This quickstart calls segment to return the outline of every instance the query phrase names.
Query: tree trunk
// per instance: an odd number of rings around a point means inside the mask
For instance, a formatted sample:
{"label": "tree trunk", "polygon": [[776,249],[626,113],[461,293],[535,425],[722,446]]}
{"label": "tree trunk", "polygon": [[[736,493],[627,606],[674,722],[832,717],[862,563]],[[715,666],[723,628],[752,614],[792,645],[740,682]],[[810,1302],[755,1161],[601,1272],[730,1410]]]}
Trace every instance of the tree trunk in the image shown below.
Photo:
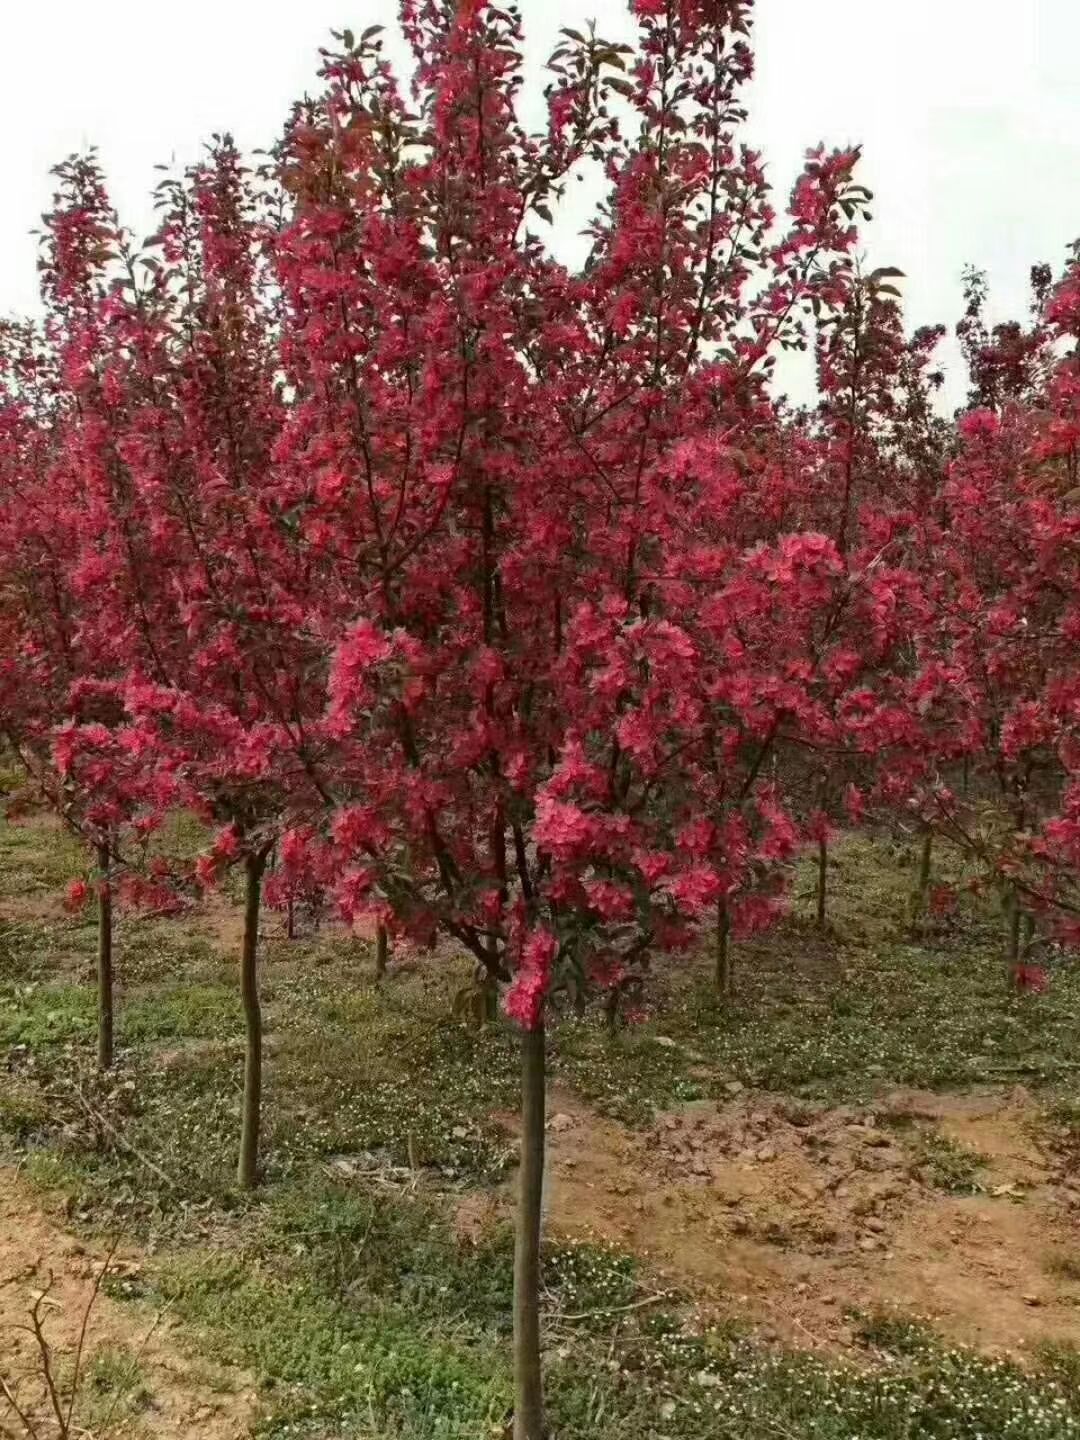
{"label": "tree trunk", "polygon": [[1021,947],[1021,926],[1023,914],[1015,887],[1009,891],[1008,901],[1007,952],[1007,984],[1010,989],[1016,989],[1018,985]]}
{"label": "tree trunk", "polygon": [[262,1021],[258,988],[257,959],[259,918],[262,880],[266,862],[265,851],[254,851],[245,858],[245,909],[241,959],[241,995],[246,1031],[244,1085],[241,1136],[237,1178],[241,1188],[252,1189],[257,1185],[262,1081]]}
{"label": "tree trunk", "polygon": [[604,1016],[605,1028],[609,1036],[615,1035],[618,1027],[620,1000],[620,993],[618,984],[614,984],[605,991],[602,1002],[602,1009]]}
{"label": "tree trunk", "polygon": [[828,848],[826,839],[819,839],[818,845],[816,922],[819,929],[824,929],[826,925],[827,907],[827,880]]}
{"label": "tree trunk", "polygon": [[480,973],[478,1007],[479,1028],[494,1022],[497,1018],[499,1001],[498,982],[495,976],[485,969]]}
{"label": "tree trunk", "polygon": [[542,1024],[522,1035],[522,1133],[514,1265],[514,1440],[544,1440],[539,1310],[539,1273],[545,1134],[545,1032]]}
{"label": "tree trunk", "polygon": [[389,948],[387,928],[381,923],[377,926],[375,960],[375,974],[377,979],[381,980],[387,973],[388,955]]}
{"label": "tree trunk", "polygon": [[924,919],[928,910],[928,906],[933,846],[933,831],[928,826],[923,833],[917,882],[913,898],[913,921],[916,925]]}
{"label": "tree trunk", "polygon": [[1023,915],[1023,931],[1022,946],[1025,963],[1028,959],[1035,940],[1035,918],[1032,913],[1025,911]]}
{"label": "tree trunk", "polygon": [[726,1002],[734,998],[735,985],[734,966],[730,950],[730,921],[725,897],[720,898],[717,907],[716,942],[716,985],[718,993]]}
{"label": "tree trunk", "polygon": [[101,1070],[108,1070],[112,1066],[114,1058],[114,988],[112,899],[110,885],[110,860],[109,849],[106,843],[97,847],[98,879],[97,991],[98,1013],[98,1065]]}

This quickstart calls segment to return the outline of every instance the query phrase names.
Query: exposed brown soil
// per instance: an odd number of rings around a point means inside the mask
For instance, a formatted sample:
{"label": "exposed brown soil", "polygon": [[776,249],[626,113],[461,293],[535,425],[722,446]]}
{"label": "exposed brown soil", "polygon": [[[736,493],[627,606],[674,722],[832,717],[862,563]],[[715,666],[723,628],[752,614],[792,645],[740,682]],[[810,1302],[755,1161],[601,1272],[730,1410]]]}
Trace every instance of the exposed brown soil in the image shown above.
{"label": "exposed brown soil", "polygon": [[[572,1238],[608,1238],[646,1258],[658,1279],[693,1295],[709,1313],[748,1320],[767,1334],[804,1347],[843,1349],[852,1341],[849,1311],[885,1308],[930,1319],[947,1337],[988,1351],[1021,1355],[1042,1339],[1080,1342],[1080,1285],[1054,1265],[1066,1256],[1080,1261],[1080,1185],[1033,1139],[1036,1108],[1024,1090],[995,1091],[955,1096],[896,1090],[871,1107],[830,1109],[738,1092],[724,1105],[700,1103],[661,1116],[652,1131],[639,1135],[595,1114],[566,1092],[555,1092],[549,1111],[548,1222],[553,1232]],[[935,1131],[986,1157],[977,1194],[951,1194],[935,1188],[920,1150],[920,1138]],[[484,1203],[471,1197],[459,1217],[463,1234],[473,1233],[488,1217]]]}
{"label": "exposed brown soil", "polygon": [[4,918],[18,922],[39,923],[60,923],[66,916],[63,905],[63,895],[47,891],[15,896],[5,896],[1,904]]}
{"label": "exposed brown soil", "polygon": [[[40,1410],[40,1368],[33,1339],[23,1329],[35,1297],[48,1290],[41,1312],[45,1330],[61,1376],[69,1372],[86,1308],[108,1252],[74,1238],[40,1209],[40,1200],[9,1171],[0,1171],[0,1374],[17,1390],[21,1402]],[[89,1360],[98,1351],[122,1347],[128,1355],[138,1356],[138,1372],[149,1393],[145,1406],[127,1417],[119,1407],[109,1434],[116,1437],[156,1436],[166,1440],[238,1440],[249,1435],[255,1396],[238,1381],[235,1372],[222,1372],[183,1354],[169,1318],[117,1302],[100,1293],[90,1314],[85,1353]],[[114,1273],[130,1275],[139,1269],[136,1257],[119,1254],[113,1260]],[[0,1398],[0,1434],[18,1433],[3,1427],[14,1420]]]}

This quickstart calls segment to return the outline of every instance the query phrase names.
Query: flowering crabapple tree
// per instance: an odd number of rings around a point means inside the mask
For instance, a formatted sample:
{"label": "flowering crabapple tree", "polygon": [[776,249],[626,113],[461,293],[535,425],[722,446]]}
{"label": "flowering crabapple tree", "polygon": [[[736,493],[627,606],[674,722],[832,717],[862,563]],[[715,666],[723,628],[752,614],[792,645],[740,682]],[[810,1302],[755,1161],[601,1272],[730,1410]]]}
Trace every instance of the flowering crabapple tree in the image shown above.
{"label": "flowering crabapple tree", "polygon": [[[782,684],[766,732],[801,839],[810,839],[817,848],[816,923],[826,925],[828,838],[843,819],[858,818],[878,779],[888,778],[891,804],[903,799],[902,772],[880,760],[915,729],[892,680],[908,666],[904,606],[917,605],[920,589],[913,539],[920,505],[915,494],[936,487],[936,431],[929,399],[935,379],[926,373],[937,331],[921,332],[909,341],[903,334],[894,269],[864,270],[847,254],[834,262],[804,303],[814,319],[820,401],[815,414],[782,415],[772,447],[774,477],[765,491],[770,511],[760,534],[775,543],[777,533],[792,532],[774,563],[776,577],[798,594],[800,567],[810,562],[818,582],[746,644],[748,677],[755,663],[767,668],[770,656],[784,657],[772,673],[773,684]],[[762,706],[768,706],[769,676],[757,675],[747,692]],[[730,611],[721,643],[730,648],[732,632],[742,640],[738,603]]]}
{"label": "flowering crabapple tree", "polygon": [[1072,603],[1077,557],[1075,516],[1047,484],[1040,457],[1046,456],[1046,429],[1033,410],[1008,404],[1000,415],[985,409],[968,412],[959,422],[960,449],[947,468],[939,513],[927,520],[924,543],[936,569],[927,573],[927,625],[919,639],[923,662],[910,683],[915,708],[922,721],[927,748],[943,763],[962,761],[975,777],[976,794],[960,794],[941,779],[928,794],[941,832],[982,863],[988,877],[1000,887],[1007,916],[1007,974],[1011,985],[1024,983],[1019,945],[1024,915],[1045,912],[1057,886],[1048,873],[1039,874],[1032,838],[1056,807],[1062,779],[1061,760],[1069,751],[1065,728],[1069,679],[1075,672]]}
{"label": "flowering crabapple tree", "polygon": [[[246,908],[239,970],[247,1037],[238,1180],[246,1188],[257,1178],[262,1074],[262,1025],[257,982],[257,947],[261,891],[267,859],[288,815],[316,793],[305,722],[325,709],[325,651],[307,629],[302,568],[289,530],[273,507],[274,452],[284,409],[278,381],[272,296],[265,257],[274,222],[272,186],[264,191],[227,138],[216,139],[204,162],[159,189],[160,230],[140,255],[110,217],[101,187],[87,200],[73,199],[68,220],[94,224],[106,238],[94,258],[96,348],[66,458],[78,477],[81,524],[72,576],[80,597],[81,633],[94,653],[110,654],[124,720],[125,759],[144,777],[160,816],[182,803],[216,827],[216,839],[196,870],[207,885],[232,865],[244,867]],[[72,746],[93,738],[76,730]]]}
{"label": "flowering crabapple tree", "polygon": [[[407,105],[373,28],[325,58],[326,94],[296,109],[278,157],[291,212],[274,249],[283,306],[281,352],[290,413],[274,452],[278,506],[305,558],[305,626],[334,642],[327,715],[311,738],[322,750],[333,806],[328,836],[310,832],[311,870],[337,871],[337,898],[347,916],[374,916],[420,939],[450,934],[505,993],[505,1008],[522,1030],[523,1136],[515,1270],[515,1436],[535,1440],[543,1433],[539,1356],[538,1267],[543,1144],[545,1016],[551,1004],[619,984],[655,954],[687,946],[724,889],[742,885],[753,866],[689,837],[701,808],[669,748],[687,730],[705,734],[698,650],[668,587],[682,564],[700,497],[681,485],[673,453],[691,435],[753,436],[769,410],[763,387],[777,346],[798,341],[799,308],[834,255],[846,252],[865,193],[853,178],[854,152],[812,152],[779,228],[757,155],[739,143],[740,86],[750,73],[749,5],[738,0],[637,0],[638,45],[630,50],[569,30],[554,55],[547,131],[529,135],[518,120],[521,33],[516,11],[489,3],[405,0],[401,21],[416,58],[415,105]],[[606,180],[584,269],[572,274],[550,257],[537,232],[571,172],[588,158]],[[786,829],[764,796],[755,817],[764,835]]]}
{"label": "flowering crabapple tree", "polygon": [[[93,211],[101,196],[95,166],[74,159],[58,168],[59,192],[55,210],[46,216],[41,266],[46,309],[44,328],[8,325],[0,338],[0,621],[4,640],[0,674],[0,719],[6,744],[26,772],[30,788],[86,843],[94,859],[98,920],[98,1057],[101,1068],[109,1068],[114,1054],[113,897],[118,884],[133,898],[164,890],[131,866],[146,842],[152,803],[142,770],[126,751],[117,676],[109,644],[100,645],[84,624],[78,575],[70,563],[83,541],[82,468],[89,455],[107,450],[108,441],[93,420],[96,387],[95,360],[99,337],[92,275],[106,236]],[[90,893],[85,881],[76,881],[69,892],[69,904],[81,904]]]}
{"label": "flowering crabapple tree", "polygon": [[[1077,343],[1080,332],[1080,272],[1074,252],[1061,280],[1053,286],[1046,266],[1033,271],[1037,318],[1030,331],[1003,325],[977,350],[972,396],[990,402],[960,418],[963,447],[949,478],[965,490],[953,497],[954,525],[965,543],[966,579],[984,610],[968,673],[968,717],[998,796],[996,806],[966,813],[954,803],[951,823],[963,842],[985,860],[1003,883],[1008,919],[1007,963],[1010,983],[1021,988],[1043,984],[1042,970],[1028,963],[1035,920],[1041,918],[1050,934],[1075,942],[1077,936],[1074,841],[1077,701],[1075,651],[1078,621],[1075,602],[1080,524],[1075,507],[1080,420]],[[1027,930],[1027,946],[1021,949],[1021,926]]]}
{"label": "flowering crabapple tree", "polygon": [[804,472],[790,462],[779,428],[755,436],[758,452],[734,448],[714,434],[676,446],[660,483],[682,512],[679,545],[671,544],[659,593],[665,613],[678,615],[692,655],[677,706],[671,703],[662,674],[631,670],[619,713],[608,720],[645,777],[645,804],[658,785],[664,790],[674,849],[691,868],[673,881],[679,900],[694,913],[714,911],[717,989],[727,999],[735,992],[731,938],[766,927],[777,913],[793,858],[805,837],[777,785],[770,761],[783,745],[823,743],[829,721],[813,688],[815,623],[836,604],[845,569],[833,543],[821,532],[784,533],[777,520],[793,502],[792,480]]}
{"label": "flowering crabapple tree", "polygon": [[956,328],[968,373],[969,388],[967,410],[987,409],[999,414],[1008,404],[1038,405],[1044,395],[1054,365],[1052,328],[1044,322],[1053,275],[1049,266],[1041,265],[1031,268],[1032,322],[1028,328],[1013,319],[988,328],[984,313],[989,293],[986,274],[971,266],[964,273],[965,313]]}
{"label": "flowering crabapple tree", "polygon": [[[1057,554],[1048,558],[1052,566],[1050,583],[1058,602],[1057,630],[1064,645],[1044,693],[1044,705],[1061,771],[1061,790],[1056,806],[1030,841],[1029,851],[1037,857],[1037,881],[1054,899],[1060,936],[1074,944],[1080,939],[1080,900],[1076,886],[1080,857],[1080,676],[1068,653],[1080,631],[1080,614],[1077,610],[1076,568],[1080,518],[1076,509],[1080,468],[1080,245],[1073,245],[1062,280],[1044,292],[1044,326],[1060,358],[1044,389],[1038,438],[1032,457],[1040,492],[1053,499],[1053,525],[1050,532]],[[1041,275],[1034,275],[1038,297]]]}
{"label": "flowering crabapple tree", "polygon": [[[48,350],[30,326],[5,326],[0,333],[0,652],[0,729],[6,747],[23,768],[29,785],[22,802],[41,799],[85,837],[98,865],[98,1061],[103,1070],[112,1066],[114,1048],[114,1011],[110,877],[110,836],[115,818],[94,794],[76,785],[63,741],[58,756],[53,749],[59,727],[70,721],[74,684],[81,671],[76,608],[66,577],[70,514],[57,481],[56,430],[47,392],[52,389]],[[68,901],[81,905],[88,891],[84,880],[73,885]],[[103,726],[101,739],[107,744],[111,733]]]}

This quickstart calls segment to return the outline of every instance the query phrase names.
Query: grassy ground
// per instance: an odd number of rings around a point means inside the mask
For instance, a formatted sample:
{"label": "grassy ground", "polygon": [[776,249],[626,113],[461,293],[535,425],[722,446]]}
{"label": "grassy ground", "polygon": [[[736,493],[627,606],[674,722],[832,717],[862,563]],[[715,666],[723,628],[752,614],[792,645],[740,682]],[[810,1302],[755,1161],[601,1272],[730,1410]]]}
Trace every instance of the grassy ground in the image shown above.
{"label": "grassy ground", "polygon": [[[232,960],[195,921],[126,920],[117,941],[123,982],[117,1071],[104,1081],[93,1073],[92,927],[33,907],[81,867],[81,855],[49,830],[0,826],[0,1048],[10,1079],[0,1095],[0,1143],[40,1185],[62,1193],[77,1224],[138,1239],[156,1256],[136,1277],[112,1282],[120,1293],[170,1307],[208,1352],[253,1374],[261,1397],[260,1435],[393,1440],[469,1440],[502,1434],[509,1403],[510,1236],[498,1224],[463,1239],[452,1224],[460,1192],[501,1182],[514,1157],[498,1115],[516,1103],[514,1037],[498,1025],[477,1034],[451,1019],[451,996],[469,969],[409,967],[376,987],[367,946],[341,937],[268,941],[263,969],[268,1025],[266,1186],[254,1200],[236,1192],[231,1178],[239,1110],[241,1027]],[[997,917],[985,902],[969,897],[934,935],[913,941],[905,919],[912,874],[904,847],[855,839],[838,847],[832,872],[832,932],[819,936],[805,920],[807,893],[774,935],[738,946],[739,1000],[725,1010],[712,997],[707,968],[689,964],[656,980],[663,1002],[647,1021],[610,1035],[594,1021],[564,1020],[553,1034],[553,1072],[603,1110],[633,1124],[674,1101],[724,1095],[738,1084],[839,1101],[895,1084],[948,1087],[1016,1077],[1044,1088],[1063,1147],[1080,1131],[1067,1086],[1080,1060],[1080,976],[1062,967],[1047,997],[1011,998],[1004,989]],[[545,1264],[550,1409],[555,1440],[907,1440],[911,1437],[1064,1437],[1080,1434],[1080,1359],[1066,1348],[1046,1354],[1033,1372],[948,1348],[924,1328],[871,1314],[859,1323],[867,1364],[855,1367],[784,1352],[737,1331],[704,1329],[680,1295],[659,1294],[633,1257],[600,1246],[549,1246]],[[925,1158],[947,1189],[971,1187],[978,1160],[942,1147]]]}

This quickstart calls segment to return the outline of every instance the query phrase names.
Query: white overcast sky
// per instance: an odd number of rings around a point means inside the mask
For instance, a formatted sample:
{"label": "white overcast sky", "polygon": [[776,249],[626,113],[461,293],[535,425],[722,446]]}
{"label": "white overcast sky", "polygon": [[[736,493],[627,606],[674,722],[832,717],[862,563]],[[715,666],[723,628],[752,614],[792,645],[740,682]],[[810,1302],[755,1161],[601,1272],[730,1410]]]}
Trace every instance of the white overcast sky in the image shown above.
{"label": "white overcast sky", "polygon": [[[774,181],[785,196],[807,144],[863,142],[866,180],[877,196],[866,248],[873,263],[898,265],[905,273],[909,322],[955,321],[960,307],[960,271],[968,261],[989,269],[996,314],[1018,314],[1026,307],[1028,268],[1042,259],[1058,265],[1080,229],[1080,0],[775,0],[757,0],[758,75],[751,94],[753,140],[765,150]],[[290,100],[313,85],[318,48],[332,28],[394,22],[397,0],[188,0],[184,6],[147,4],[145,0],[0,0],[0,113],[4,194],[0,214],[0,312],[32,310],[36,291],[32,229],[50,198],[49,167],[72,150],[98,146],[120,214],[137,233],[148,233],[155,162],[190,160],[211,131],[229,128],[246,148],[274,138]],[[544,58],[559,27],[594,15],[603,34],[627,34],[627,0],[522,0],[528,36],[527,59],[539,91]],[[960,377],[951,378],[950,394],[962,394]]]}

